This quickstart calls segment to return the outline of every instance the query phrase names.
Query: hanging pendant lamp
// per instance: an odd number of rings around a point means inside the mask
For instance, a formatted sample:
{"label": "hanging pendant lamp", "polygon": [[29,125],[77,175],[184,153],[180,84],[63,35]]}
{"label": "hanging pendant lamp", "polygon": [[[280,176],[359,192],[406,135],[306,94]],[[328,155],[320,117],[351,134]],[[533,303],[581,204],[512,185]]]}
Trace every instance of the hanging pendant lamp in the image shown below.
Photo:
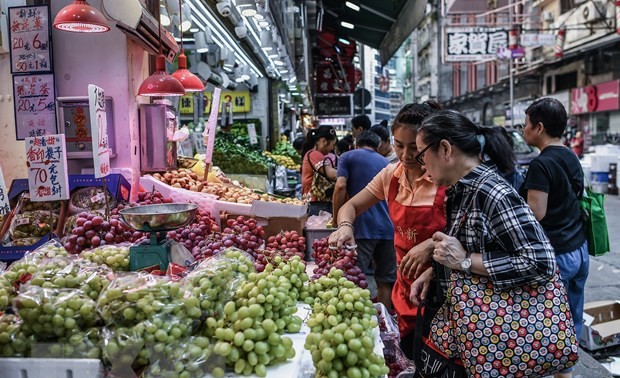
{"label": "hanging pendant lamp", "polygon": [[110,30],[107,20],[99,10],[89,5],[86,0],[74,0],[72,4],[64,7],[56,16],[53,25],[56,29],[70,32],[89,33],[97,33],[106,32]]}
{"label": "hanging pendant lamp", "polygon": [[153,97],[176,96],[181,96],[185,94],[185,90],[180,81],[166,72],[166,59],[162,52],[161,33],[161,23],[158,24],[159,30],[159,54],[156,59],[156,68],[155,72],[143,81],[138,90],[138,95]]}
{"label": "hanging pendant lamp", "polygon": [[[181,36],[181,45],[180,54],[178,57],[178,69],[171,75],[175,78],[181,83],[186,92],[201,92],[205,89],[204,85],[200,79],[195,75],[187,69],[187,59],[184,53],[183,42],[183,32],[182,28],[183,20],[183,13],[181,13],[180,20],[179,28]],[[181,6],[181,0],[179,0],[179,5]]]}

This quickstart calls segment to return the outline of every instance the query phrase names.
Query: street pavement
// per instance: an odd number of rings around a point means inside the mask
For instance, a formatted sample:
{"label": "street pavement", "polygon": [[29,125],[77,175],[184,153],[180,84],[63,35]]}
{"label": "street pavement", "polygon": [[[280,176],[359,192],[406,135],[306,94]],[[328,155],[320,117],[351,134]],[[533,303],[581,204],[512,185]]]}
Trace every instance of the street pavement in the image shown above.
{"label": "street pavement", "polygon": [[[620,300],[620,197],[616,195],[607,195],[605,202],[605,206],[610,242],[611,252],[601,257],[590,257],[590,263],[589,275],[585,289],[585,303],[604,300]],[[574,378],[594,378],[613,377],[598,361],[605,363],[604,356],[620,356],[620,349],[616,348],[599,351],[591,355],[580,349],[580,360],[573,374]]]}

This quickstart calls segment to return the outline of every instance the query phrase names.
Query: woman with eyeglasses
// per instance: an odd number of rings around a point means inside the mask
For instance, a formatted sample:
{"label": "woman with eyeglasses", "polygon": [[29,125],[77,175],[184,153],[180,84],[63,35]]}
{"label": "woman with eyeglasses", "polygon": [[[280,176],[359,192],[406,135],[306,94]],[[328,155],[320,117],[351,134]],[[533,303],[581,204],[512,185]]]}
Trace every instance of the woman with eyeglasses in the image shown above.
{"label": "woman with eyeglasses", "polygon": [[308,215],[318,215],[321,210],[332,213],[332,197],[337,174],[337,158],[333,153],[337,138],[335,129],[331,126],[321,126],[316,129],[313,129],[308,132],[302,151],[302,197],[308,199],[309,209]]}
{"label": "woman with eyeglasses", "polygon": [[[426,298],[433,273],[437,276],[445,293],[452,289],[468,292],[468,288],[457,288],[456,283],[450,279],[450,272],[462,272],[467,276],[475,275],[488,277],[496,289],[502,289],[546,282],[553,277],[556,269],[553,249],[542,228],[527,204],[510,184],[501,177],[500,172],[510,170],[514,165],[514,155],[506,138],[498,128],[478,126],[458,112],[445,110],[438,112],[424,120],[417,133],[416,142],[419,163],[423,165],[432,180],[438,185],[449,187],[446,193],[446,208],[447,224],[444,232],[438,231],[432,235],[433,245],[432,257],[437,269],[428,269],[417,278],[411,289],[410,298],[413,303],[419,303]],[[435,346],[444,354],[461,357],[454,341],[435,342]],[[433,321],[450,316],[452,310],[446,302]],[[438,339],[447,340],[448,335],[442,334]],[[511,299],[502,297],[503,301],[511,303]],[[487,364],[487,356],[481,356]],[[530,303],[535,306],[542,304]]]}
{"label": "woman with eyeglasses", "polygon": [[442,230],[445,224],[444,209],[443,205],[445,188],[438,188],[430,179],[416,159],[418,153],[416,142],[417,129],[424,119],[437,111],[440,107],[437,103],[428,102],[420,104],[408,104],[401,109],[392,125],[392,133],[394,137],[394,146],[399,162],[386,167],[360,192],[342,206],[338,213],[338,228],[329,238],[330,246],[355,245],[353,226],[354,219],[379,202],[387,200],[389,214],[394,227],[394,246],[396,251],[397,273],[391,296],[393,307],[396,312],[401,339],[401,348],[410,360],[413,356],[414,334],[418,307],[409,300],[410,287],[415,278],[427,268],[433,250],[431,237],[435,231]]}

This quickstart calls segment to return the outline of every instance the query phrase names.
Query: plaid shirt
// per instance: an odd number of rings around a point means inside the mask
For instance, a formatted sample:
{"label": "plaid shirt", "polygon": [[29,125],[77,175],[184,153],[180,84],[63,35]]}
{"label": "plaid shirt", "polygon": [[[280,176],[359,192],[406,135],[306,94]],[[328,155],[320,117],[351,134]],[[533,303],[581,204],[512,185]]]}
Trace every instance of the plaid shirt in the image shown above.
{"label": "plaid shirt", "polygon": [[[445,233],[457,237],[465,249],[471,253],[481,253],[484,265],[492,281],[497,288],[506,288],[544,282],[553,276],[556,270],[554,250],[540,225],[529,207],[514,189],[499,174],[495,166],[489,163],[483,163],[447,190],[446,201],[447,222]],[[445,292],[450,282],[450,269],[437,264],[438,268],[438,277]]]}

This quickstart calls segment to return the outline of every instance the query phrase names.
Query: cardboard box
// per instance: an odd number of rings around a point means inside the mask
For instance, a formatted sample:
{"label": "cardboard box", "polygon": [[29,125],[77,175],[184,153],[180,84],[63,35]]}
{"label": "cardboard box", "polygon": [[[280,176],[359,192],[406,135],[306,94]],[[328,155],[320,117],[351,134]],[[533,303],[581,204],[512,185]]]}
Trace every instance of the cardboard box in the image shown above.
{"label": "cardboard box", "polygon": [[262,217],[250,216],[242,214],[222,213],[221,216],[221,221],[222,229],[226,227],[226,221],[229,219],[234,219],[241,215],[242,215],[246,218],[252,218],[257,221],[257,225],[262,226],[265,232],[265,239],[275,235],[282,231],[296,231],[299,235],[303,235],[303,230],[305,226],[306,217],[297,218],[281,217],[264,218]]}
{"label": "cardboard box", "polygon": [[601,301],[584,304],[584,323],[579,341],[581,347],[592,351],[620,344],[620,301]]}

